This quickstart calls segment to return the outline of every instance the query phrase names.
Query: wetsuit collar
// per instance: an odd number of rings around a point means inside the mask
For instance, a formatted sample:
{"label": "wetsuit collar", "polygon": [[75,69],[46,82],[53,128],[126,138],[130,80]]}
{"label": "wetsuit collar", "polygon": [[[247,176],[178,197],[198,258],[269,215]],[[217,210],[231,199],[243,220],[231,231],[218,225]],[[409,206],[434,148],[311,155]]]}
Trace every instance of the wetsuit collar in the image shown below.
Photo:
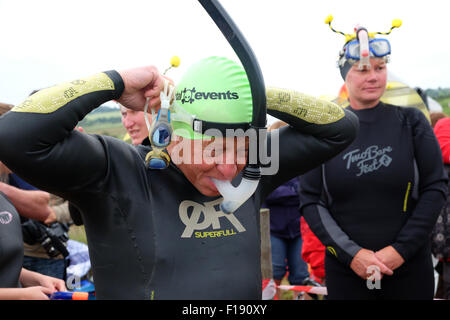
{"label": "wetsuit collar", "polygon": [[358,116],[360,122],[372,122],[377,120],[381,110],[385,105],[384,103],[380,101],[377,105],[371,108],[365,109],[353,109],[350,104],[348,108]]}

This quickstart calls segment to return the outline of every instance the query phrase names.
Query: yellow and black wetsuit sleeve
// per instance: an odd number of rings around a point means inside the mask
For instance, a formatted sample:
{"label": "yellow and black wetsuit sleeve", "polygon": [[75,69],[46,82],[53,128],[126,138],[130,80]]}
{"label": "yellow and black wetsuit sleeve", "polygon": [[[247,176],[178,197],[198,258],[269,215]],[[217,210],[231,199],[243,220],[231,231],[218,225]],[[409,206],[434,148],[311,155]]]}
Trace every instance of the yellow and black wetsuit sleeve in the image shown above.
{"label": "yellow and black wetsuit sleeve", "polygon": [[336,155],[347,147],[355,138],[359,129],[359,120],[351,111],[344,109],[333,103],[306,95],[296,91],[269,87],[266,91],[267,99],[267,113],[289,124],[290,125],[279,129],[278,147],[272,148],[272,134],[269,132],[267,150],[271,157],[271,150],[279,150],[279,169],[276,175],[263,176],[262,200],[277,187],[293,177],[298,176],[318,166]]}
{"label": "yellow and black wetsuit sleeve", "polygon": [[118,72],[114,71],[108,71],[99,74],[46,88],[34,94],[0,118],[0,158],[9,168],[30,183],[41,189],[58,192],[92,187],[94,182],[98,183],[105,177],[107,170],[106,147],[101,137],[88,135],[72,129],[91,111],[103,103],[120,97],[124,89],[123,81]]}

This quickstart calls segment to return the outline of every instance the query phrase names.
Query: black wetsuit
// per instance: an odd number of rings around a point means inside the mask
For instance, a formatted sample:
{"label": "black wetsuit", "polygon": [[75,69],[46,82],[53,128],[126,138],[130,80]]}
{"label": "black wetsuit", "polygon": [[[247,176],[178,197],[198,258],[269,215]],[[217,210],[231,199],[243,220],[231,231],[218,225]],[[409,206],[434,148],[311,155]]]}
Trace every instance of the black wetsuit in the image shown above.
{"label": "black wetsuit", "polygon": [[0,191],[0,288],[16,288],[20,287],[19,277],[22,269],[24,250],[20,217],[15,208],[8,198]]}
{"label": "black wetsuit", "polygon": [[[344,299],[349,298],[357,299],[384,298],[402,299],[419,298],[433,298],[433,275],[429,238],[439,212],[444,203],[447,190],[440,149],[431,127],[422,112],[414,108],[404,108],[380,103],[375,108],[363,110],[353,110],[360,120],[360,131],[355,141],[336,157],[300,178],[300,196],[302,212],[310,227],[327,248],[326,263],[326,281],[330,298]],[[359,278],[349,267],[354,255],[362,248],[377,251],[389,245],[393,246],[406,261],[392,276],[385,276],[381,282],[381,290],[369,290],[365,281]]]}
{"label": "black wetsuit", "polygon": [[[80,209],[86,230],[90,255],[93,267],[97,299],[260,299],[262,291],[260,255],[259,210],[263,199],[280,184],[313,168],[342,150],[355,137],[358,125],[356,117],[350,112],[328,106],[314,110],[318,116],[327,116],[333,120],[326,124],[317,124],[306,121],[296,114],[298,110],[288,113],[275,110],[291,99],[287,94],[270,111],[295,126],[297,130],[285,127],[280,135],[280,169],[277,175],[263,177],[255,194],[232,214],[225,214],[219,210],[220,197],[208,197],[201,195],[173,163],[165,170],[148,170],[143,160],[149,150],[147,146],[134,147],[112,137],[85,134],[72,130],[79,120],[101,103],[121,97],[124,83],[116,71],[109,72],[44,90],[33,96],[0,119],[1,159],[16,173],[41,189],[63,196]],[[309,110],[304,108],[303,116]]]}

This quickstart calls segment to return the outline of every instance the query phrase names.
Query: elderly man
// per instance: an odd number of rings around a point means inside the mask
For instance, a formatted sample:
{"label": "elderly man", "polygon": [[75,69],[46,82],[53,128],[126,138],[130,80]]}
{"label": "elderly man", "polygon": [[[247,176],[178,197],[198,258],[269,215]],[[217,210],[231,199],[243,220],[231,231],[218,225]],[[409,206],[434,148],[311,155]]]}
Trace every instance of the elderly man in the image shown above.
{"label": "elderly man", "polygon": [[[229,187],[243,179],[241,174],[248,157],[239,157],[243,153],[248,154],[253,142],[249,138],[240,146],[235,137],[210,137],[188,124],[192,118],[224,128],[233,128],[251,122],[252,108],[250,86],[243,68],[229,59],[213,57],[201,61],[190,68],[179,84],[167,122],[174,128],[172,142],[162,151],[170,157],[167,168],[160,170],[149,167],[148,155],[155,149],[148,146],[134,146],[110,137],[89,135],[72,130],[76,123],[97,106],[113,98],[134,111],[143,111],[146,104],[158,112],[165,80],[154,67],[142,67],[119,72],[110,71],[42,90],[0,119],[0,156],[13,170],[44,190],[60,194],[77,206],[82,211],[93,266],[97,299],[261,299],[259,209],[266,196],[284,181],[299,175],[329,159],[348,145],[356,135],[358,122],[352,113],[325,102],[311,103],[311,99],[294,92],[268,89],[268,112],[290,124],[279,131],[279,139],[267,138],[269,149],[278,151],[272,157],[279,155],[279,169],[276,174],[263,176],[254,192],[241,204],[230,213],[224,213],[219,206],[223,200],[219,191],[224,185]],[[24,123],[23,130],[17,130],[16,123]]]}

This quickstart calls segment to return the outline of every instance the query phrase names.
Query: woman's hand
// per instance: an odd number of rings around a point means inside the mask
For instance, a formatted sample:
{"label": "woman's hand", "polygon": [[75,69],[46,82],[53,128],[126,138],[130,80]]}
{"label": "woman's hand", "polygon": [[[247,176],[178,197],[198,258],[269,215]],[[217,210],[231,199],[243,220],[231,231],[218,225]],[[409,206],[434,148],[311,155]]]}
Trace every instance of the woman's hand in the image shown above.
{"label": "woman's hand", "polygon": [[45,287],[41,286],[35,286],[31,287],[25,288],[20,289],[20,299],[25,300],[49,300],[49,296],[53,291]]}
{"label": "woman's hand", "polygon": [[[350,265],[351,269],[360,277],[365,280],[372,276],[374,271],[374,267],[379,269],[379,276],[381,280],[383,274],[392,275],[394,272],[379,259],[377,257],[373,251],[365,249],[361,249],[353,258]],[[374,278],[378,281],[379,279]]]}
{"label": "woman's hand", "polygon": [[57,278],[51,277],[35,272],[30,271],[23,268],[20,277],[20,281],[23,287],[29,287],[38,286],[46,288],[50,294],[56,291],[67,291],[65,284],[63,280]]}
{"label": "woman's hand", "polygon": [[401,266],[405,261],[401,255],[391,246],[388,246],[376,252],[375,251],[375,256],[384,264],[389,268],[392,270],[394,270]]}

